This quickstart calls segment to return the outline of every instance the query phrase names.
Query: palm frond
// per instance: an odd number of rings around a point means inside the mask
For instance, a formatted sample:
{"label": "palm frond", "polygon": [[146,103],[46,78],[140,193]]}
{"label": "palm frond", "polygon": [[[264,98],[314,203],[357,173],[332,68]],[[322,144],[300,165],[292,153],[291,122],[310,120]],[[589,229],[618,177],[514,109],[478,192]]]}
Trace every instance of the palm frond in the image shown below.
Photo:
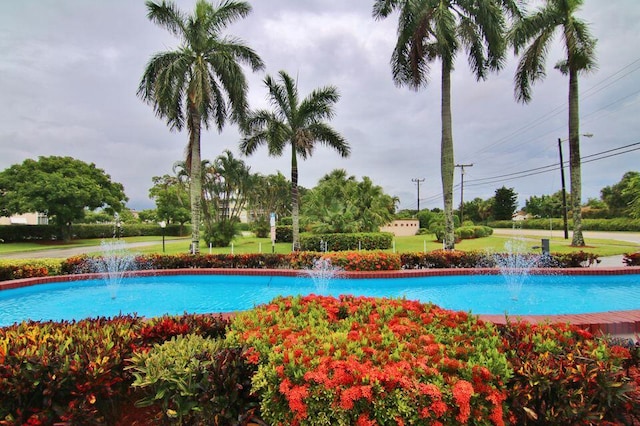
{"label": "palm frond", "polygon": [[158,25],[162,26],[178,38],[183,39],[186,32],[185,23],[186,25],[187,18],[177,7],[174,3],[170,3],[163,0],[162,3],[156,3],[152,1],[148,1],[145,3],[148,11],[147,15],[148,19]]}

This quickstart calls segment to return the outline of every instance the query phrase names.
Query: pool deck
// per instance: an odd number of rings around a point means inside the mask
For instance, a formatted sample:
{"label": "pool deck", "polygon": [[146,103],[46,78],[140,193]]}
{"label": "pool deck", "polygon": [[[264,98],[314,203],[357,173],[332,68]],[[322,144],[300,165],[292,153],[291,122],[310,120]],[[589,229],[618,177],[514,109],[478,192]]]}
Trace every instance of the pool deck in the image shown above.
{"label": "pool deck", "polygon": [[[633,336],[640,333],[640,309],[637,310],[615,311],[579,314],[506,316],[502,314],[488,315],[478,315],[481,320],[498,324],[504,324],[508,321],[523,321],[531,323],[571,323],[596,334]],[[471,269],[459,268],[457,269],[431,269],[369,272],[341,272],[341,276],[355,279],[362,278],[401,278],[431,276],[441,276],[479,274],[492,274],[497,275],[501,272],[494,268],[475,268]],[[211,274],[230,275],[270,275],[291,276],[306,275],[305,271],[278,269],[206,269],[187,269],[136,271],[129,274],[138,276],[150,275],[154,276],[163,275],[207,275]],[[0,282],[0,291],[53,282],[70,281],[100,278],[101,274],[79,274],[61,276],[24,279]],[[562,274],[577,275],[607,275],[640,274],[640,267],[599,267],[595,268],[567,268],[561,270]],[[558,269],[534,269],[529,272],[535,274],[558,274]]]}

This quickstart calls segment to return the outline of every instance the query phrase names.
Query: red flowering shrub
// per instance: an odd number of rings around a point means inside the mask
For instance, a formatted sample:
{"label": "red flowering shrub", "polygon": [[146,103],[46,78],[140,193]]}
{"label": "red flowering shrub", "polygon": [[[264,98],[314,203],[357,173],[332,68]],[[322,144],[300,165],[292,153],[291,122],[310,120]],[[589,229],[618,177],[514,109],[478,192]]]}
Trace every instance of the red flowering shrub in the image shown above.
{"label": "red flowering shrub", "polygon": [[138,333],[138,340],[137,345],[140,347],[150,347],[156,344],[164,342],[176,336],[194,333],[204,337],[217,338],[224,338],[229,321],[221,316],[190,314],[185,314],[180,316],[166,316],[152,318],[145,322]]}
{"label": "red flowering shrub", "polygon": [[640,266],[640,252],[636,252],[634,253],[627,253],[624,255],[623,262],[628,266]]}
{"label": "red flowering shrub", "polygon": [[503,383],[511,374],[505,355],[499,351],[500,339],[493,326],[481,322],[465,313],[443,310],[433,305],[410,301],[343,296],[338,299],[330,297],[309,296],[279,298],[266,305],[238,315],[232,322],[227,337],[233,342],[251,347],[248,359],[259,366],[253,380],[254,390],[261,398],[261,416],[269,424],[360,424],[364,425],[411,424],[457,425],[466,423],[504,425],[504,402],[507,397]]}
{"label": "red flowering shrub", "polygon": [[514,374],[507,384],[509,389],[507,402],[511,408],[511,422],[520,425],[605,425],[624,424],[640,412],[638,384],[627,377],[624,367],[631,358],[629,349],[616,345],[608,345],[606,341],[593,338],[591,334],[574,326],[558,324],[533,325],[525,323],[510,323],[501,328],[505,347],[505,353],[510,354],[509,361],[513,368]]}
{"label": "red flowering shrub", "polygon": [[480,266],[490,267],[495,265],[493,257],[483,252],[470,251],[468,252],[452,250],[436,250],[431,252],[421,253],[416,252],[410,253],[402,253],[400,256],[403,269],[451,268],[474,268]]}
{"label": "red flowering shrub", "polygon": [[381,252],[303,252],[293,252],[289,255],[290,263],[292,269],[308,269],[313,268],[315,262],[320,259],[326,259],[330,260],[332,265],[346,271],[378,271],[399,270],[401,266],[400,255]]}

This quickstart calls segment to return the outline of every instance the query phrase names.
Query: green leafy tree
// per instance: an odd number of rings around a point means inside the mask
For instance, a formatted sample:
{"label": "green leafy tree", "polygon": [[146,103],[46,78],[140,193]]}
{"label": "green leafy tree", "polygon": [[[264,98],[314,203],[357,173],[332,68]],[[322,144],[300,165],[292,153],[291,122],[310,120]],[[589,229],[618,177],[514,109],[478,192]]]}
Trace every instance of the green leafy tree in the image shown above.
{"label": "green leafy tree", "polygon": [[13,165],[0,173],[0,211],[5,215],[19,214],[29,212],[45,212],[52,222],[59,227],[65,241],[71,240],[71,224],[82,220],[88,210],[103,208],[105,212],[111,215],[122,211],[127,200],[123,185],[111,181],[110,176],[96,166],[70,157],[49,156],[51,157],[41,157],[37,160],[27,159],[21,164]]}
{"label": "green leafy tree", "polygon": [[623,197],[629,198],[629,215],[637,219],[640,218],[640,174],[636,173],[628,178],[626,185],[622,192]]}
{"label": "green leafy tree", "polygon": [[404,86],[417,90],[428,84],[431,63],[437,59],[441,62],[441,173],[445,218],[445,228],[444,245],[446,249],[453,249],[455,243],[453,211],[453,185],[454,163],[451,105],[451,75],[454,69],[455,58],[461,50],[466,49],[470,65],[477,79],[485,79],[489,70],[497,70],[503,65],[506,49],[505,33],[506,29],[506,21],[505,12],[515,15],[519,14],[515,0],[375,0],[372,13],[376,19],[385,18],[395,11],[399,11],[398,26],[398,39],[391,59],[393,78],[397,85]]}
{"label": "green leafy tree", "polygon": [[284,71],[279,71],[279,81],[268,75],[264,81],[268,89],[268,96],[274,111],[264,109],[253,112],[248,119],[245,137],[241,140],[240,149],[246,155],[250,155],[261,145],[266,144],[270,156],[281,156],[288,145],[291,149],[291,186],[293,242],[294,251],[299,249],[299,205],[298,182],[298,156],[304,160],[311,156],[315,147],[318,143],[334,149],[343,157],[350,155],[350,147],[343,137],[324,121],[334,117],[334,105],[339,99],[338,90],[332,86],[323,87],[315,90],[306,97],[300,100],[296,82]]}
{"label": "green leafy tree", "polygon": [[517,195],[513,188],[507,188],[503,186],[495,191],[493,206],[493,211],[494,219],[499,220],[511,220],[517,208]]}
{"label": "green leafy tree", "polygon": [[536,217],[545,218],[557,218],[562,217],[562,210],[563,206],[562,197],[562,190],[550,195],[532,196],[525,201],[524,211]]}
{"label": "green leafy tree", "polygon": [[591,35],[587,24],[575,16],[584,0],[546,0],[541,8],[517,22],[514,26],[510,35],[516,54],[522,53],[515,76],[515,96],[518,101],[525,103],[530,102],[532,85],[546,76],[545,68],[547,55],[555,34],[560,33],[566,56],[556,64],[555,68],[569,77],[569,115],[568,124],[570,157],[571,197],[571,209],[573,213],[573,231],[572,246],[585,246],[582,230],[581,201],[581,170],[579,116],[579,98],[578,77],[580,73],[588,72],[596,68],[595,55],[596,41]]}
{"label": "green leafy tree", "polygon": [[640,173],[635,171],[630,171],[625,173],[619,182],[613,185],[602,188],[600,192],[601,194],[601,198],[608,207],[609,213],[612,217],[621,217],[628,216],[630,212],[629,209],[632,202],[639,195],[633,193],[633,187],[632,182],[640,177]]}
{"label": "green leafy tree", "polygon": [[138,95],[146,102],[153,105],[157,116],[165,119],[172,130],[181,130],[186,125],[189,136],[186,152],[186,164],[189,171],[192,236],[191,250],[195,253],[199,252],[201,209],[201,186],[202,180],[200,140],[202,126],[208,129],[212,122],[220,132],[228,119],[242,123],[248,110],[247,95],[248,86],[241,64],[249,65],[254,71],[263,68],[263,63],[255,52],[236,38],[224,36],[220,33],[230,24],[248,15],[252,9],[248,3],[225,0],[216,7],[203,0],[198,0],[193,15],[185,15],[173,3],[163,2],[159,4],[147,0],[148,18],[180,39],[181,45],[175,50],[158,53],[152,57],[147,65],[138,89]]}
{"label": "green leafy tree", "polygon": [[149,197],[155,202],[156,206],[154,213],[156,217],[153,221],[159,220],[183,225],[190,220],[190,203],[188,187],[178,176],[171,176],[167,174],[160,177],[156,176],[152,177],[153,186],[149,191]]}
{"label": "green leafy tree", "polygon": [[140,211],[139,211],[138,215],[140,219],[143,223],[156,223],[160,221],[158,214],[156,209],[145,209]]}

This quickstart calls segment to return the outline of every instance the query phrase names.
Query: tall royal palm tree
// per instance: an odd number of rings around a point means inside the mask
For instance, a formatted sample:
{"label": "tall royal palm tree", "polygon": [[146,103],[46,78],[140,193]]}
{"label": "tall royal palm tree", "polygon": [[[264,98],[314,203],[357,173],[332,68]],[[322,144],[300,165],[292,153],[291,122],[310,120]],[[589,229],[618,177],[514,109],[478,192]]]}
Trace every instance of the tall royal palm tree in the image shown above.
{"label": "tall royal palm tree", "polygon": [[248,64],[254,71],[263,68],[263,63],[255,52],[238,39],[222,35],[221,31],[229,24],[248,15],[252,9],[248,3],[224,0],[216,7],[203,0],[198,0],[193,15],[184,15],[172,2],[155,3],[147,0],[148,18],[180,39],[180,46],[175,50],[156,53],[148,63],[138,89],[138,96],[154,107],[157,116],[165,119],[172,130],[181,130],[186,125],[189,136],[186,152],[186,164],[189,171],[192,235],[191,252],[199,252],[201,209],[201,130],[203,125],[207,130],[213,122],[220,132],[228,120],[241,122],[245,119],[248,108],[246,96],[248,87],[241,64]]}
{"label": "tall royal palm tree", "polygon": [[555,68],[569,77],[569,112],[568,123],[570,158],[570,173],[571,181],[570,188],[574,227],[572,242],[572,246],[585,246],[582,230],[581,199],[581,170],[580,147],[578,74],[596,69],[595,50],[596,41],[591,35],[587,24],[574,16],[584,0],[545,0],[544,6],[521,20],[514,26],[510,35],[516,54],[522,53],[515,76],[515,96],[518,101],[525,103],[531,101],[531,87],[536,81],[544,78],[547,53],[556,33],[560,33],[566,56],[556,64]]}
{"label": "tall royal palm tree", "polygon": [[444,245],[446,249],[454,249],[453,192],[454,158],[452,128],[451,99],[451,78],[457,54],[463,49],[467,51],[469,64],[478,80],[487,78],[487,71],[499,69],[503,63],[507,44],[505,39],[506,25],[505,11],[517,15],[518,9],[515,0],[375,0],[373,8],[373,16],[377,19],[385,18],[395,11],[399,11],[398,26],[398,38],[391,60],[393,79],[398,86],[407,86],[415,90],[427,85],[429,80],[430,66],[433,61],[439,60],[441,65],[441,173],[445,218],[445,231]]}
{"label": "tall royal palm tree", "polygon": [[350,147],[343,137],[325,122],[334,116],[334,104],[339,100],[339,94],[336,88],[332,86],[323,87],[315,90],[302,100],[299,99],[297,84],[285,71],[279,71],[279,81],[268,75],[264,81],[269,92],[268,97],[274,110],[259,110],[252,113],[247,122],[246,135],[241,142],[240,149],[246,155],[251,155],[261,144],[267,144],[270,156],[281,156],[286,146],[291,146],[291,188],[293,232],[293,250],[299,249],[299,207],[298,184],[298,155],[304,160],[311,156],[317,143],[333,148],[343,157],[350,155]]}

